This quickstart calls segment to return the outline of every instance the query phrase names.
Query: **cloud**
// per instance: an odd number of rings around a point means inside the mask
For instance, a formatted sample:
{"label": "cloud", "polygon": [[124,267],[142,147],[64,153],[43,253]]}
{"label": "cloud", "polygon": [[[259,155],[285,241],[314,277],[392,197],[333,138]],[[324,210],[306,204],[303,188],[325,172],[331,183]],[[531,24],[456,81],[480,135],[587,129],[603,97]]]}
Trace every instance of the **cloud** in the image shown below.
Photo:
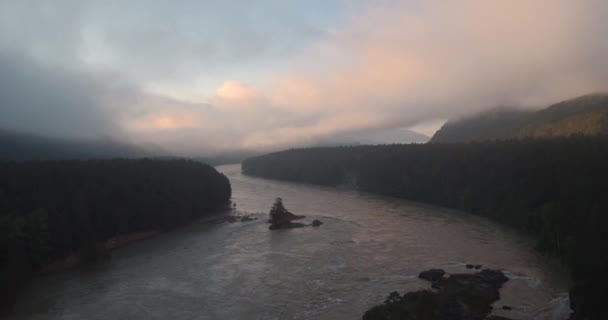
{"label": "cloud", "polygon": [[217,89],[215,95],[211,100],[211,104],[215,107],[229,109],[250,109],[262,106],[267,104],[265,97],[255,88],[249,85],[236,81],[226,81]]}
{"label": "cloud", "polygon": [[114,125],[108,110],[104,108],[103,101],[105,96],[114,90],[108,75],[90,75],[41,65],[23,55],[5,51],[0,53],[0,116],[0,127],[13,130],[38,133],[52,136],[89,138],[102,136],[121,135],[120,127]]}
{"label": "cloud", "polygon": [[[378,8],[366,6],[354,9],[346,26],[336,31],[334,36],[323,46],[335,46],[334,50],[348,54],[354,62],[346,68],[336,69],[330,68],[313,75],[319,91],[327,93],[326,101],[338,107],[350,107],[354,104],[375,108],[382,106],[418,113],[420,108],[432,108],[433,113],[446,116],[471,108],[484,108],[506,103],[537,104],[591,91],[605,89],[606,69],[597,69],[599,65],[605,64],[608,57],[598,44],[607,41],[602,36],[602,19],[606,18],[608,5],[599,1],[583,1],[577,2],[553,0],[529,1],[465,1],[420,1],[414,10],[411,1],[393,1],[391,7]],[[320,61],[313,56],[305,59]],[[334,62],[324,61],[325,66]]]}
{"label": "cloud", "polygon": [[44,1],[10,1],[0,1],[0,127],[71,137],[110,135],[141,142],[160,144],[170,151],[193,154],[228,149],[251,148],[273,149],[307,144],[351,132],[410,127],[429,134],[446,119],[504,105],[538,107],[586,93],[608,90],[608,38],[604,36],[608,12],[608,2],[600,0],[501,0],[493,1],[471,0],[424,1],[420,0],[383,0],[370,2],[314,1],[305,3],[265,0],[253,6],[233,1],[147,1],[111,2],[62,0],[49,4]]}
{"label": "cloud", "polygon": [[145,83],[186,86],[194,80],[206,86],[213,86],[222,82],[227,74],[255,73],[272,64],[277,65],[293,51],[306,46],[324,34],[324,27],[331,19],[305,7],[322,7],[325,12],[335,11],[334,0],[311,0],[305,5],[294,3],[287,5],[283,1],[271,0],[262,0],[250,3],[236,1],[162,0],[103,1],[91,0],[56,0],[51,3],[43,0],[5,0],[0,3],[0,40],[6,44],[19,47],[38,59],[63,64],[81,63],[93,68],[108,68],[119,71],[135,80]]}
{"label": "cloud", "polygon": [[243,147],[250,149],[267,149],[281,145],[300,146],[315,142],[321,138],[340,134],[346,132],[362,130],[372,128],[386,124],[388,120],[385,115],[375,112],[370,113],[350,113],[338,116],[325,118],[311,125],[298,127],[294,126],[285,126],[274,129],[274,128],[259,131],[248,135],[245,140]]}
{"label": "cloud", "polygon": [[[332,36],[317,44],[295,62],[297,71],[279,77],[277,83],[268,93],[272,102],[280,107],[310,114],[311,110],[322,116],[319,121],[308,126],[289,126],[252,135],[248,141],[262,141],[287,145],[323,134],[364,127],[393,127],[438,124],[440,120],[503,105],[544,107],[553,102],[592,92],[607,90],[608,70],[608,38],[602,36],[608,14],[608,3],[601,1],[540,0],[536,1],[488,1],[464,0],[460,1],[384,1],[352,6],[344,25],[333,30]],[[378,115],[355,120],[351,115]]]}
{"label": "cloud", "polygon": [[275,107],[289,109],[294,111],[305,112],[317,111],[321,110],[325,107],[321,90],[312,80],[302,76],[291,75],[281,77],[274,82],[271,92],[269,93],[271,102]]}

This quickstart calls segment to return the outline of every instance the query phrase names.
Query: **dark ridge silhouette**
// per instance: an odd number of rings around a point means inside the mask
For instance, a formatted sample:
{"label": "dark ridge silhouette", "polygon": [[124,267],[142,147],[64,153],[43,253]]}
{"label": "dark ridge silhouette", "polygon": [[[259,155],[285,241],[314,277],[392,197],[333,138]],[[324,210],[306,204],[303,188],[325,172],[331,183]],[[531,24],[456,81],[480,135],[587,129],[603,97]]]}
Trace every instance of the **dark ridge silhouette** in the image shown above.
{"label": "dark ridge silhouette", "polygon": [[504,107],[479,114],[471,117],[453,121],[448,121],[431,139],[430,143],[451,143],[509,139],[531,137],[553,137],[566,136],[574,134],[593,135],[608,134],[608,94],[592,94],[554,104],[546,109],[534,112]]}
{"label": "dark ridge silhouette", "polygon": [[354,132],[338,134],[331,137],[321,139],[318,143],[311,145],[317,147],[347,146],[366,145],[391,144],[396,143],[425,143],[429,141],[430,137],[410,130],[397,128],[399,129],[383,129],[363,130]]}
{"label": "dark ridge silhouette", "polygon": [[0,129],[0,160],[14,160],[18,161],[31,160],[56,160],[89,159],[130,158],[138,158],[164,155],[161,151],[109,139],[89,140],[64,139],[11,131]]}

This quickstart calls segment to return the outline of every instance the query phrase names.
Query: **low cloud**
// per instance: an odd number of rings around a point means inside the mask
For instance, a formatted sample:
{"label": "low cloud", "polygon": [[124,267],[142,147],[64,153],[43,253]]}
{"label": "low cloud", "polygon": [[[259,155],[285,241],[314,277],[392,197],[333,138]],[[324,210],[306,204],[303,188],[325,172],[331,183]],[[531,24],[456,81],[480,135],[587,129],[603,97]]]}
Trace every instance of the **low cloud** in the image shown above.
{"label": "low cloud", "polygon": [[0,128],[61,137],[80,137],[87,138],[110,135],[121,135],[121,128],[115,125],[108,110],[105,110],[104,101],[109,92],[114,90],[108,75],[94,75],[70,71],[59,68],[44,66],[25,56],[5,51],[0,53],[0,115]]}
{"label": "low cloud", "polygon": [[[264,10],[254,12],[243,6],[222,6],[216,15],[225,16],[232,12],[244,19],[227,21],[207,15],[201,20],[195,12],[206,12],[194,2],[186,1],[181,9],[171,2],[160,1],[145,11],[127,4],[113,8],[94,2],[84,2],[71,8],[68,0],[50,7],[40,2],[28,7],[11,0],[0,5],[0,96],[0,127],[68,137],[117,136],[134,141],[159,144],[172,152],[194,154],[246,148],[273,149],[304,145],[352,132],[400,128],[411,128],[429,135],[446,119],[505,105],[535,108],[586,93],[608,91],[608,38],[604,36],[608,12],[608,2],[600,0],[496,0],[424,1],[384,0],[371,2],[343,2],[340,17],[330,24],[326,20],[315,27],[313,18],[299,20],[292,17],[303,8],[282,7],[271,1],[259,5],[273,11],[273,20],[263,22]],[[205,28],[226,26],[215,34]],[[110,23],[109,16],[116,16],[116,24]]]}
{"label": "low cloud", "polygon": [[523,1],[465,1],[387,1],[352,7],[345,24],[332,32],[332,36],[318,43],[296,61],[292,74],[280,75],[266,93],[275,108],[289,110],[294,114],[319,115],[318,121],[306,126],[292,125],[256,132],[248,137],[246,144],[274,144],[288,145],[344,131],[378,127],[408,127],[421,128],[430,134],[429,124],[439,125],[441,120],[500,106],[546,107],[550,103],[588,93],[608,90],[608,38],[603,36],[608,7],[605,1],[565,1],[557,0]]}

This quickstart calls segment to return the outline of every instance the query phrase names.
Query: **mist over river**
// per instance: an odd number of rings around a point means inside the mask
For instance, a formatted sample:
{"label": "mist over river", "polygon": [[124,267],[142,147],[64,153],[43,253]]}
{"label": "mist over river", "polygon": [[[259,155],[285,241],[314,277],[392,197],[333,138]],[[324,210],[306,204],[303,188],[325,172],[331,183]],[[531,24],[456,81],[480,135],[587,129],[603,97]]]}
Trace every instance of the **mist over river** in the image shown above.
{"label": "mist over river", "polygon": [[[34,279],[20,296],[13,319],[359,319],[368,308],[382,302],[391,291],[402,292],[430,287],[428,283],[417,279],[417,274],[424,269],[439,267],[452,272],[468,272],[465,263],[480,264],[486,267],[502,269],[510,279],[501,290],[502,299],[495,304],[496,313],[516,319],[564,319],[568,316],[567,277],[555,262],[533,250],[534,241],[520,233],[480,217],[447,209],[354,191],[262,179],[240,175],[240,165],[227,165],[218,167],[231,181],[235,203],[239,212],[252,214],[260,219],[246,222],[218,223],[205,219],[175,230],[130,245],[112,252],[112,259],[95,266],[51,275]],[[282,197],[286,208],[296,214],[306,215],[305,223],[319,218],[324,224],[320,227],[270,231],[266,223],[267,213],[276,197]],[[513,307],[512,311],[500,310],[504,304]]]}

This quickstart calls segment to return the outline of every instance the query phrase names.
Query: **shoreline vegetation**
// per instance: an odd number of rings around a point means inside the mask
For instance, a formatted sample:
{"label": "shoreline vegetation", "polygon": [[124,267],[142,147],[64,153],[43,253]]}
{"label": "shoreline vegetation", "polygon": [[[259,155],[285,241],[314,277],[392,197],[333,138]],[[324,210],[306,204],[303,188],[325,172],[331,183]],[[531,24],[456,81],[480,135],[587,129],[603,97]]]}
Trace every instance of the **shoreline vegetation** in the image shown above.
{"label": "shoreline vegetation", "polygon": [[605,276],[608,265],[608,219],[608,198],[604,195],[608,187],[608,136],[574,136],[546,139],[529,138],[513,140],[447,144],[443,143],[425,144],[364,146],[293,149],[247,159],[242,164],[242,174],[267,178],[336,187],[349,185],[363,191],[447,207],[486,217],[537,237],[536,249],[556,257],[568,268],[574,284],[570,291],[570,301],[573,312],[571,319],[608,319],[608,311],[603,306],[608,280]]}
{"label": "shoreline vegetation", "polygon": [[228,179],[211,166],[195,161],[179,159],[141,159],[135,160],[115,159],[111,160],[87,160],[0,162],[0,249],[5,253],[0,258],[0,313],[8,313],[16,300],[19,291],[29,279],[37,275],[82,264],[92,263],[109,257],[109,251],[174,228],[199,218],[208,216],[230,207],[231,187]]}

